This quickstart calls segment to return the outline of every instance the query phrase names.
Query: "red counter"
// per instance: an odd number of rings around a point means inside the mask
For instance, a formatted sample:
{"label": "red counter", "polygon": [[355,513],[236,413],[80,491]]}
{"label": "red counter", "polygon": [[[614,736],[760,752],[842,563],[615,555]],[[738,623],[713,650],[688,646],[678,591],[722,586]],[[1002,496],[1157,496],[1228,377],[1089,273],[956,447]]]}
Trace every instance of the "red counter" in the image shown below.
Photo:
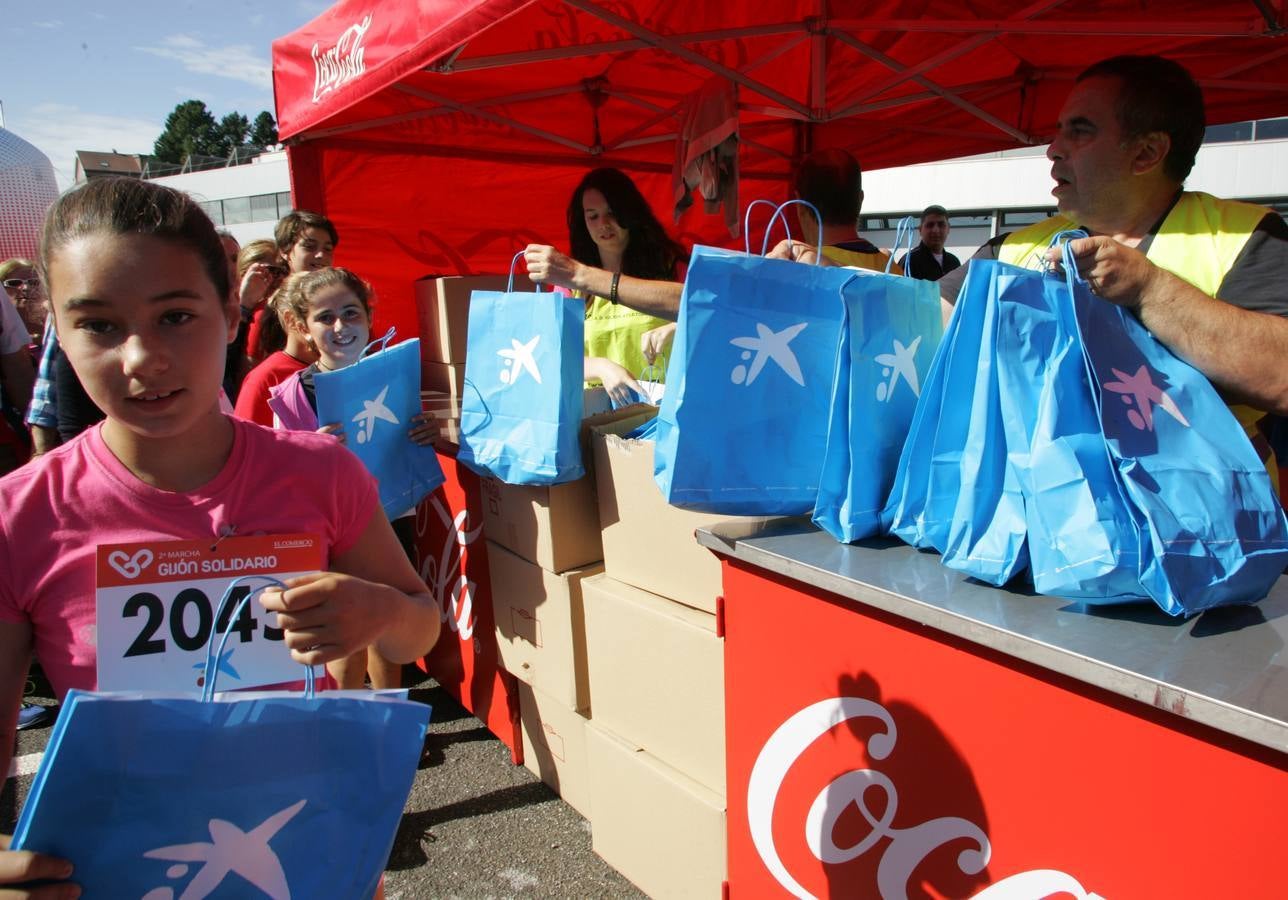
{"label": "red counter", "polygon": [[493,614],[489,569],[482,529],[483,520],[481,486],[477,475],[455,459],[454,454],[440,450],[438,454],[447,482],[418,505],[416,513],[417,567],[439,607],[443,630],[437,643],[420,665],[510,748],[515,764],[523,762],[517,687],[514,677],[500,668]]}
{"label": "red counter", "polygon": [[1288,678],[1284,670],[1288,578],[1258,607],[1216,610],[1189,621],[1173,620],[1150,606],[1095,608],[986,586],[944,568],[935,556],[896,544],[839,545],[801,520],[778,520],[760,533],[700,532],[698,538],[723,560],[730,897],[980,897],[996,900],[1059,898],[1271,898],[1288,893]]}

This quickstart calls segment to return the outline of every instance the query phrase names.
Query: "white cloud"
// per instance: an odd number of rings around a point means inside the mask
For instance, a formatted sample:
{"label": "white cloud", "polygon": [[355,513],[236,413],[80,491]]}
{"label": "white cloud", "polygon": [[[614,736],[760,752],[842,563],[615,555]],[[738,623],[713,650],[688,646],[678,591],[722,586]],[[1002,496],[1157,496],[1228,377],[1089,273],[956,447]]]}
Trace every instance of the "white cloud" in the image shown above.
{"label": "white cloud", "polygon": [[37,21],[32,23],[34,27],[45,29],[57,29],[62,28],[64,23],[60,20],[44,20],[42,21]]}
{"label": "white cloud", "polygon": [[13,116],[8,124],[11,131],[35,146],[49,157],[53,165],[60,189],[68,188],[73,182],[76,150],[107,151],[115,150],[122,153],[150,153],[156,138],[163,130],[163,123],[142,119],[88,112],[67,104],[43,103],[32,108],[30,115],[18,121]]}
{"label": "white cloud", "polygon": [[190,72],[227,78],[244,82],[266,91],[271,91],[271,61],[260,57],[247,45],[241,44],[222,47],[208,47],[200,40],[190,35],[179,34],[165,37],[160,45],[138,47],[134,49],[181,63],[186,70]]}

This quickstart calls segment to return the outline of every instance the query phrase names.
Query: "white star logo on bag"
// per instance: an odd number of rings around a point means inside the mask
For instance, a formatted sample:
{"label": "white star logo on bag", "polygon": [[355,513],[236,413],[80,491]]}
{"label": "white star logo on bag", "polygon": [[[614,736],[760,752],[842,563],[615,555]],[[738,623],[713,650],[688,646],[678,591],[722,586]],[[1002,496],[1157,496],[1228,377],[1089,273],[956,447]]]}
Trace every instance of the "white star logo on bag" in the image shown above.
{"label": "white star logo on bag", "polygon": [[399,420],[384,402],[390,386],[386,385],[374,400],[363,401],[363,410],[356,414],[351,421],[359,424],[357,439],[358,443],[364,443],[370,439],[374,431],[376,419],[383,420],[395,425],[399,424]]}
{"label": "white star logo on bag", "polygon": [[542,378],[536,363],[534,354],[541,336],[537,335],[525,344],[516,339],[511,339],[511,348],[497,351],[497,355],[506,361],[500,372],[499,378],[504,384],[513,385],[525,370],[538,384],[542,384]]}
{"label": "white star logo on bag", "polygon": [[[229,874],[237,874],[274,900],[289,900],[291,893],[279,859],[269,846],[269,841],[307,804],[304,799],[276,813],[248,832],[229,822],[212,818],[207,825],[212,841],[167,846],[144,852],[143,857],[181,863],[204,863],[181,895],[185,900],[200,900],[211,895],[223,882]],[[160,887],[146,894],[144,900],[158,900],[162,897],[174,897],[170,887]],[[174,865],[167,869],[166,875],[175,880],[186,876],[189,867],[185,865]]]}
{"label": "white star logo on bag", "polygon": [[1151,381],[1146,365],[1141,365],[1134,375],[1129,375],[1117,369],[1110,368],[1119,381],[1108,382],[1103,385],[1105,389],[1122,395],[1123,402],[1130,407],[1127,413],[1128,421],[1138,430],[1154,431],[1154,420],[1153,411],[1155,406],[1165,411],[1181,424],[1190,428],[1189,423],[1171,397]]}
{"label": "white star logo on bag", "polygon": [[[729,341],[733,345],[744,349],[741,358],[744,362],[737,365],[730,374],[732,383],[749,387],[755,382],[769,360],[773,360],[782,371],[794,382],[803,387],[805,383],[803,374],[797,358],[790,348],[790,342],[806,328],[808,323],[799,323],[788,327],[779,332],[775,332],[763,323],[756,323],[757,336],[738,337]],[[752,360],[752,351],[756,354]],[[750,359],[750,365],[745,364]]]}
{"label": "white star logo on bag", "polygon": [[889,402],[897,386],[901,380],[907,383],[915,396],[920,397],[919,379],[915,364],[915,354],[922,337],[918,335],[907,348],[897,339],[893,340],[894,348],[892,353],[880,354],[875,357],[875,362],[883,367],[883,376],[888,378],[887,382],[878,385],[876,391],[878,401]]}

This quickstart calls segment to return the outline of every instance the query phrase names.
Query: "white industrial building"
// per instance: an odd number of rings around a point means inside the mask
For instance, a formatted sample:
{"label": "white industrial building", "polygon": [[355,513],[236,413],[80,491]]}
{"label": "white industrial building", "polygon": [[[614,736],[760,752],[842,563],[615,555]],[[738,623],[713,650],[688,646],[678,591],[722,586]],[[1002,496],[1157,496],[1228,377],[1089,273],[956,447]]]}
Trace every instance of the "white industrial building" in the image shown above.
{"label": "white industrial building", "polygon": [[[1048,161],[1041,146],[965,158],[868,172],[864,177],[865,196],[863,234],[881,246],[891,247],[898,218],[910,214],[916,216],[928,205],[939,204],[951,211],[949,249],[964,258],[992,236],[1045,217],[1054,211]],[[1288,214],[1288,120],[1282,119],[1212,127],[1186,187],[1223,197],[1260,202]],[[266,153],[246,164],[163,177],[155,180],[189,192],[203,204],[216,223],[227,228],[241,241],[272,236],[273,223],[290,209],[290,181],[285,151]]]}

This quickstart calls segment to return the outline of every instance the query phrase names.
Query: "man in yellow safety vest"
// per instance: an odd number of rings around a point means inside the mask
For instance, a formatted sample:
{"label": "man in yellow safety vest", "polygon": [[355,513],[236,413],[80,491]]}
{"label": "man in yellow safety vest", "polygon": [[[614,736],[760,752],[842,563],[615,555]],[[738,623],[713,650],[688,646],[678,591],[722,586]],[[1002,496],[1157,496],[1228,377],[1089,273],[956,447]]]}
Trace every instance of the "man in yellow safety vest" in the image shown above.
{"label": "man in yellow safety vest", "polygon": [[[974,255],[1035,269],[1059,254],[1047,248],[1056,232],[1080,226],[1094,236],[1072,243],[1078,268],[1096,295],[1131,310],[1158,339],[1205,374],[1222,393],[1275,478],[1279,474],[1268,437],[1279,416],[1288,415],[1288,292],[1282,280],[1288,269],[1288,227],[1272,209],[1183,190],[1205,132],[1202,92],[1187,71],[1176,62],[1153,56],[1121,56],[1095,63],[1080,74],[1059,116],[1058,131],[1047,152],[1060,214],[989,242]],[[954,301],[968,266],[940,279],[941,297]]]}

